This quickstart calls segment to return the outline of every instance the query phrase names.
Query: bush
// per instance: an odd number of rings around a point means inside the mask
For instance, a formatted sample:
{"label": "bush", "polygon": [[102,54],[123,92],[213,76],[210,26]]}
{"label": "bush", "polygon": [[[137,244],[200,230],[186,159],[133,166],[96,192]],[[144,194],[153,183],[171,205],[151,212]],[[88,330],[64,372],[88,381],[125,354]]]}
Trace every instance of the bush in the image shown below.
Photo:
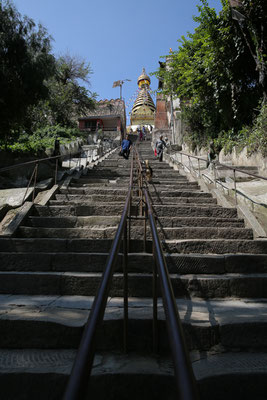
{"label": "bush", "polygon": [[239,153],[246,146],[249,154],[256,152],[260,152],[264,157],[267,156],[267,104],[263,103],[259,109],[259,113],[255,119],[253,125],[250,127],[246,126],[236,133],[232,130],[227,132],[221,132],[219,136],[215,141],[216,145],[224,149],[225,153],[230,153],[234,146]]}
{"label": "bush", "polygon": [[7,145],[0,145],[0,149],[9,151],[13,153],[15,152],[20,154],[23,153],[30,153],[36,155],[39,153],[44,151],[49,148],[54,148],[55,140],[59,139],[61,144],[66,144],[71,142],[75,140],[81,136],[80,131],[76,128],[66,128],[59,125],[54,126],[46,126],[42,128],[37,129],[32,135],[28,135],[26,132],[18,133],[13,136],[13,142]]}

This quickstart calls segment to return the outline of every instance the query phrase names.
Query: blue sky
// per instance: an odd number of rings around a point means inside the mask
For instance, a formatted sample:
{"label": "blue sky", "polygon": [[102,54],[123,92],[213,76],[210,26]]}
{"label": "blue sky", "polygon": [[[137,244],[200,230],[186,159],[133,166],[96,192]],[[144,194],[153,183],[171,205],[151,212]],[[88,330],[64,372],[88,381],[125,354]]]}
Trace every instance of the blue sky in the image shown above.
{"label": "blue sky", "polygon": [[[197,14],[197,0],[138,0],[132,1],[120,0],[12,0],[20,14],[29,16],[37,23],[41,23],[53,38],[53,53],[58,56],[67,53],[80,57],[90,63],[93,70],[91,78],[91,90],[98,93],[98,99],[119,98],[119,87],[111,88],[114,81],[127,78],[132,80],[123,85],[122,95],[128,107],[127,115],[131,108],[137,88],[137,79],[144,66],[147,73],[157,70],[160,56],[168,54],[170,48],[177,49],[177,41],[182,35],[186,35],[188,31],[193,32],[195,25],[192,16]],[[221,0],[209,0],[209,5],[217,10],[221,10]],[[151,90],[157,90],[157,81],[156,77],[151,77]]]}

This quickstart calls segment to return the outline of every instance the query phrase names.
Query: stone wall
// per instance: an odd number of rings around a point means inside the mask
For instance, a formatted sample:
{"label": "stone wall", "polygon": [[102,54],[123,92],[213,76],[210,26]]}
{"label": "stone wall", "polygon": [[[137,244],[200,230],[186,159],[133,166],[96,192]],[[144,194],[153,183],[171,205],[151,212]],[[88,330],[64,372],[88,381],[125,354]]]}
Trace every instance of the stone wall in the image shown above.
{"label": "stone wall", "polygon": [[219,155],[219,162],[227,164],[231,164],[237,166],[254,166],[258,167],[259,174],[264,176],[267,177],[267,157],[263,157],[261,153],[259,152],[251,154],[253,155],[248,155],[248,152],[246,147],[240,152],[237,151],[235,147],[234,147],[231,153],[229,153],[225,154],[224,150],[221,151]]}

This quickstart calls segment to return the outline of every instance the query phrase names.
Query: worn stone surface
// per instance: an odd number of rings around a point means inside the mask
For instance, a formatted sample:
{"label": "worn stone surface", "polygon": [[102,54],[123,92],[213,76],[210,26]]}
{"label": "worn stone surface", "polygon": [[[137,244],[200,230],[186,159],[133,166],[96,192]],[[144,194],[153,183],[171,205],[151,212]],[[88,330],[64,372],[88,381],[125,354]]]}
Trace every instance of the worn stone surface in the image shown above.
{"label": "worn stone surface", "polygon": [[[31,214],[25,218],[14,238],[0,238],[0,328],[2,353],[0,350],[0,381],[2,392],[17,380],[29,387],[28,398],[36,398],[37,387],[46,381],[45,398],[61,398],[77,347],[93,303],[123,208],[129,184],[130,162],[120,158],[114,152],[109,158],[61,186],[43,206],[35,205]],[[264,386],[266,371],[260,368],[265,361],[267,344],[267,315],[266,311],[267,287],[267,240],[261,239],[253,240],[252,230],[245,228],[243,218],[238,217],[236,209],[232,206],[223,207],[217,203],[215,194],[208,193],[205,187],[173,170],[166,164],[153,159],[153,153],[149,143],[141,145],[141,157],[151,160],[153,180],[149,187],[150,196],[156,215],[158,230],[166,256],[166,261],[188,348],[193,351],[192,360],[202,397],[206,400],[217,391],[217,384],[226,388],[228,398],[238,398],[238,382],[247,387],[247,393],[252,393],[249,388],[254,377],[260,389]],[[133,191],[131,229],[132,240],[129,246],[128,270],[129,318],[128,357],[121,353],[123,334],[123,247],[120,249],[102,326],[97,332],[97,350],[104,352],[97,356],[91,382],[94,398],[106,398],[107,389],[109,399],[131,398],[146,399],[176,398],[172,386],[172,364],[168,358],[170,351],[160,287],[158,282],[158,346],[162,358],[152,356],[153,270],[152,244],[148,224],[146,247],[143,241],[144,220],[136,218],[138,210],[138,189],[136,185]],[[13,399],[21,399],[14,388]]]}

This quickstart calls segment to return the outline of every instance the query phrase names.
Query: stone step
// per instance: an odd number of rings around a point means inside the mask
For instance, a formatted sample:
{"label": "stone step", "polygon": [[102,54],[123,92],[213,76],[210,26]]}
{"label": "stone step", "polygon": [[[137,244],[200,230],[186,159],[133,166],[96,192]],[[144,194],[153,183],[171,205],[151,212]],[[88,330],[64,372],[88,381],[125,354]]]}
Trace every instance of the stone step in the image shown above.
{"label": "stone step", "polygon": [[[0,239],[0,252],[43,252],[47,253],[54,252],[69,252],[73,253],[86,252],[93,252],[104,253],[109,252],[112,243],[112,239],[100,239],[97,241],[93,239],[74,239],[52,238],[1,238]],[[214,240],[215,239],[187,240],[166,240],[162,241],[164,251],[168,253],[193,254],[191,253],[202,254],[267,254],[267,240],[228,240],[224,239]],[[131,243],[132,251],[138,252],[142,252],[144,248],[143,240],[133,240]],[[148,239],[146,251],[151,253],[152,249],[152,243]]]}
{"label": "stone step", "polygon": [[[95,203],[80,205],[73,204],[63,205],[35,206],[34,215],[45,216],[71,216],[110,215],[121,215],[124,207],[124,203],[117,203],[99,203],[96,206]],[[172,217],[182,216],[201,217],[231,218],[237,218],[237,213],[236,209],[230,208],[222,208],[218,206],[209,204],[207,205],[202,204],[200,205],[190,205],[186,204],[170,205],[161,205],[155,204],[153,207],[157,217],[165,216]],[[135,206],[133,204],[132,209],[133,215],[135,215],[137,211]]]}
{"label": "stone step", "polygon": [[[160,239],[210,239],[208,238],[219,239],[253,239],[253,232],[251,229],[241,228],[232,228],[228,227],[224,228],[212,227],[180,227],[166,228],[160,227],[158,231]],[[31,238],[37,237],[50,238],[69,238],[112,239],[114,238],[117,230],[117,226],[101,227],[86,227],[70,228],[40,227],[35,227],[21,226],[19,229],[19,236]],[[142,226],[133,226],[131,229],[131,239],[138,239],[142,240],[144,236],[144,231]],[[147,238],[151,239],[150,227],[147,227]]]}
{"label": "stone step", "polygon": [[203,205],[196,206],[190,205],[192,206],[184,205],[164,205],[164,206],[156,204],[152,206],[157,217],[165,216],[174,217],[181,216],[202,217],[206,217],[229,218],[237,218],[237,210],[233,208],[224,208],[217,206],[213,206],[207,205],[206,207]]}
{"label": "stone step", "polygon": [[208,239],[200,240],[177,240],[168,240],[162,241],[162,246],[164,251],[168,253],[179,253],[188,254],[192,253],[205,254],[227,254],[231,253],[236,254],[246,254],[250,253],[253,254],[263,254],[267,253],[267,240],[225,240],[227,239],[221,240]]}
{"label": "stone step", "polygon": [[[0,324],[2,348],[27,348],[44,349],[77,348],[85,324],[91,310],[94,298],[90,296],[60,296],[0,295],[2,304]],[[238,348],[240,352],[248,347],[252,350],[259,350],[267,347],[267,323],[266,300],[257,300],[249,298],[244,300],[218,299],[203,300],[195,297],[191,299],[177,299],[176,301],[189,350],[207,351],[216,346],[223,346],[224,351]],[[152,334],[153,304],[152,299],[131,297],[129,301],[129,351],[146,352],[152,352]],[[98,329],[97,349],[102,351],[122,349],[123,298],[108,298],[108,301],[102,328]],[[165,323],[165,315],[161,298],[158,298],[158,307],[159,350],[161,354],[169,352],[169,346]]]}
{"label": "stone step", "polygon": [[218,354],[211,354],[207,356],[199,357],[193,364],[193,369],[198,383],[201,399],[210,400],[214,400],[214,393],[216,393],[216,400],[222,400],[226,398],[229,400],[235,400],[239,399],[248,400],[252,399],[259,400],[263,400],[266,392],[266,362],[267,356],[266,352],[259,350],[259,352],[237,352]]}
{"label": "stone step", "polygon": [[[124,174],[130,175],[131,166],[129,165],[122,165],[106,166],[102,166],[102,163],[96,167],[92,169],[89,169],[86,176],[90,176],[90,175],[94,176],[96,174],[103,174],[101,175],[110,174]],[[185,176],[179,174],[179,171],[177,171],[167,165],[166,166],[165,168],[162,168],[161,165],[154,163],[149,163],[153,171],[153,173],[166,174],[172,174],[185,177]],[[143,170],[145,170],[145,163],[142,163]]]}
{"label": "stone step", "polygon": [[104,216],[109,215],[121,215],[124,207],[124,203],[119,204],[115,203],[111,204],[103,203],[96,205],[93,203],[90,205],[86,205],[82,206],[78,205],[48,206],[50,207],[35,205],[35,215],[44,216],[65,216],[78,215],[82,216],[95,215],[100,215]]}
{"label": "stone step", "polygon": [[[110,400],[129,400],[166,399],[173,400],[177,398],[173,377],[172,361],[165,357],[161,358],[157,356],[132,354],[126,356],[121,353],[102,353],[96,353],[88,394],[85,399],[91,398],[105,400],[108,392]],[[0,351],[1,367],[0,383],[2,395],[4,399],[15,400],[22,399],[21,389],[23,385],[24,400],[28,399],[53,400],[62,398],[76,353],[73,349],[47,350],[28,349],[24,350],[4,350]],[[227,395],[227,400],[246,399],[263,400],[262,393],[266,392],[266,365],[267,355],[263,352],[252,353],[240,352],[232,352],[221,354],[204,354],[193,357],[193,367],[200,393],[200,399],[213,400],[215,392],[217,400],[224,400]]]}
{"label": "stone step", "polygon": [[[76,253],[83,252],[93,252],[104,253],[109,252],[112,244],[113,240],[109,239],[100,239],[96,241],[95,239],[73,239],[51,238],[0,238],[0,252],[43,252],[47,253],[52,252],[72,252]],[[143,251],[144,246],[143,241],[135,240],[133,244],[137,252]],[[147,242],[147,251],[151,252],[152,246],[152,242]]]}
{"label": "stone step", "polygon": [[[104,171],[106,172],[98,171],[91,172],[84,176],[76,180],[76,182],[82,182],[86,183],[88,181],[95,179],[116,179],[121,177],[124,178],[129,178],[130,176],[130,171],[121,169],[123,170],[119,171],[108,171],[110,172]],[[176,181],[183,181],[188,182],[187,178],[184,176],[175,171],[168,171],[166,172],[159,170],[155,171],[153,171],[153,179],[166,179]]]}
{"label": "stone step", "polygon": [[[124,204],[127,196],[121,196],[111,195],[113,196],[105,195],[83,195],[83,199],[74,197],[70,195],[67,197],[69,198],[59,197],[63,195],[56,195],[56,200],[50,200],[48,205],[88,205],[98,203],[106,203],[113,204],[113,203],[120,204]],[[181,204],[191,204],[196,205],[198,204],[207,206],[208,205],[210,206],[217,205],[217,201],[215,198],[187,197],[177,197],[179,198],[171,197],[165,197],[161,196],[160,198],[154,196],[151,200],[151,204],[159,204],[163,205],[168,204],[176,205]],[[137,204],[139,201],[139,197],[133,197],[132,200],[133,204]]]}
{"label": "stone step", "polygon": [[[10,271],[21,271],[50,272],[54,271],[59,272],[102,272],[107,261],[108,253],[86,252],[81,253],[67,252],[27,252],[18,251],[16,252],[0,252],[0,270],[5,272]],[[168,269],[170,273],[189,274],[215,274],[238,273],[262,273],[267,272],[267,254],[245,254],[213,255],[191,254],[174,254],[166,254],[166,261]],[[149,273],[153,271],[154,263],[152,254],[146,253],[129,253],[128,260],[128,272]],[[123,255],[119,253],[114,271],[118,272],[122,272],[123,268]]]}
{"label": "stone step", "polygon": [[[80,217],[74,216],[58,218],[59,217],[41,217],[31,216],[27,218],[27,225],[35,227],[44,227],[67,228],[81,227],[98,226],[114,226],[119,224],[120,220],[120,216],[106,216],[104,217],[95,215],[97,216],[90,216]],[[201,217],[192,218],[194,217],[159,217],[158,220],[159,226],[170,227],[190,226],[203,227],[244,227],[244,221],[241,219],[228,218],[230,219],[219,218]],[[144,220],[131,218],[131,226],[136,226],[144,225]]]}
{"label": "stone step", "polygon": [[[101,279],[102,273],[72,272],[12,272],[0,272],[0,294],[7,294],[51,295],[64,295],[95,296]],[[198,297],[207,299],[210,298],[243,298],[247,297],[259,299],[262,298],[267,298],[267,274],[228,274],[219,275],[205,274],[196,276],[195,274],[191,275],[170,274],[170,278],[172,285],[175,297]],[[146,273],[128,273],[128,292],[130,297],[152,297],[152,274]],[[110,292],[110,296],[115,297],[123,297],[123,274],[119,273],[115,273],[113,277],[112,286]]]}
{"label": "stone step", "polygon": [[[102,183],[82,184],[75,184],[71,183],[69,187],[66,189],[61,188],[60,191],[62,193],[71,193],[71,190],[75,190],[78,192],[80,188],[80,193],[86,193],[82,190],[90,190],[99,188],[100,190],[108,188],[121,189],[127,189],[129,186],[129,180],[119,180],[112,183],[108,183],[104,184]],[[154,180],[149,186],[149,190],[153,192],[154,191],[165,191],[170,190],[171,192],[176,191],[192,190],[196,191],[200,188],[196,182],[173,184],[172,180],[169,182],[165,181],[161,183],[159,180]],[[134,185],[135,188],[138,185]]]}
{"label": "stone step", "polygon": [[[77,192],[73,186],[69,191],[61,188],[58,195],[55,196],[58,198],[68,198],[69,195],[75,195],[77,199],[81,199],[82,201],[84,195],[108,195],[110,196],[115,195],[127,197],[126,196],[128,192],[128,187],[122,188],[124,187],[118,188],[111,188],[107,186],[101,187],[86,187],[83,189],[77,188]],[[179,190],[167,190],[163,188],[157,187],[154,191],[152,186],[149,192],[150,198],[158,197],[161,195],[165,197],[191,197],[210,198],[213,196],[209,193],[198,191],[194,191],[189,189]],[[137,196],[139,192],[136,188],[133,191],[133,195]],[[66,197],[63,197],[63,193]],[[61,195],[61,197],[57,197]]]}
{"label": "stone step", "polygon": [[[130,166],[128,162],[125,162],[125,163],[120,160],[116,160],[115,159],[111,160],[105,160],[100,163],[100,165],[99,163],[95,169],[99,169],[100,170],[105,168],[107,169],[112,168],[110,169],[117,168],[126,168],[130,170],[131,167]],[[165,163],[159,164],[159,162],[157,161],[151,160],[150,159],[149,164],[153,169],[168,170],[173,171],[173,168],[169,166],[169,165]]]}

